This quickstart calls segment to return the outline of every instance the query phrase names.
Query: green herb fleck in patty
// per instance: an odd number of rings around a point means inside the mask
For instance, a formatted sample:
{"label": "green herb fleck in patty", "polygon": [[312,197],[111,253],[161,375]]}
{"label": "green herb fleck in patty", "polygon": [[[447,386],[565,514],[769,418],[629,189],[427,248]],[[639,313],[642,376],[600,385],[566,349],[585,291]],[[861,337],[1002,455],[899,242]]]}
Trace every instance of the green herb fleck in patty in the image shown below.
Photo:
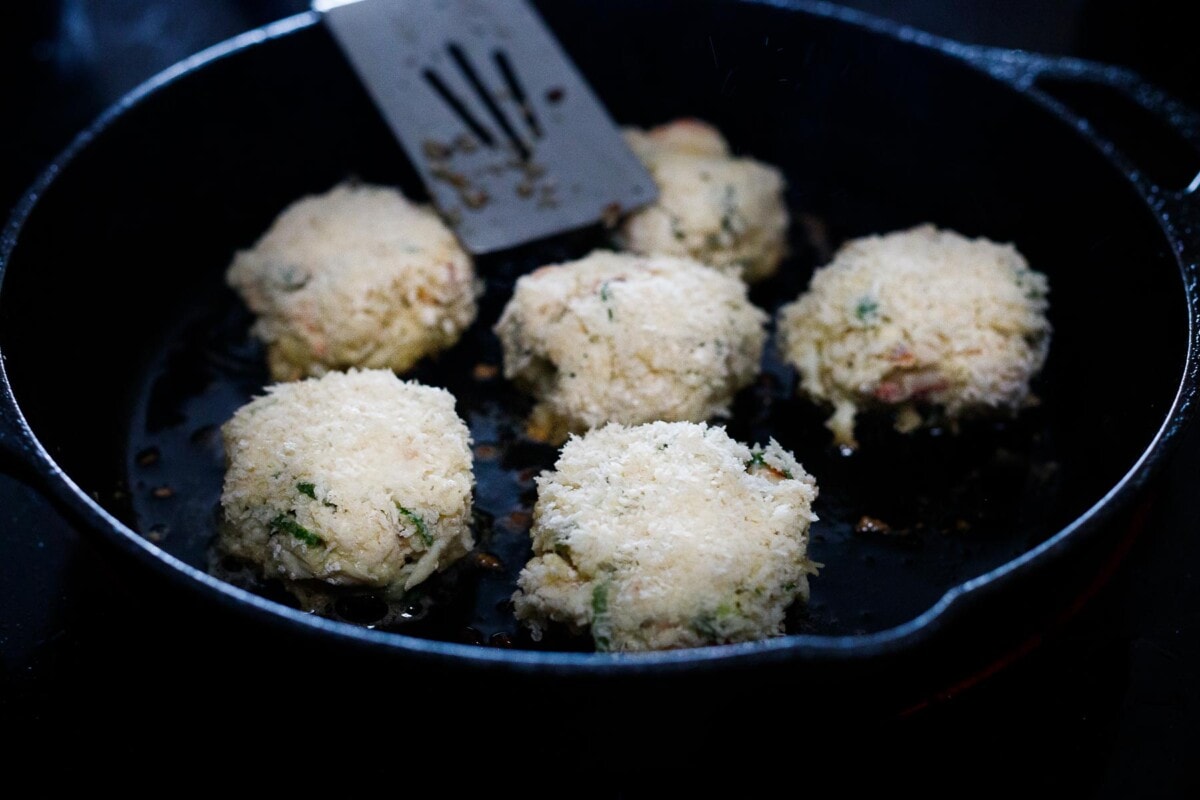
{"label": "green herb fleck in patty", "polygon": [[434,537],[430,534],[422,517],[402,505],[396,500],[395,505],[399,512],[411,522],[415,526],[418,536],[426,546],[432,546]]}
{"label": "green herb fleck in patty", "polygon": [[608,616],[608,597],[610,585],[608,582],[595,584],[592,593],[592,633],[596,648],[600,651],[610,650],[611,642],[609,635],[610,623]]}
{"label": "green herb fleck in patty", "polygon": [[855,308],[855,315],[860,321],[867,322],[873,322],[878,314],[879,303],[874,298],[868,297],[860,298]]}
{"label": "green herb fleck in patty", "polygon": [[284,514],[279,514],[269,523],[272,535],[281,532],[287,533],[293,537],[312,547],[322,546],[326,544],[325,540],[313,533],[290,517]]}

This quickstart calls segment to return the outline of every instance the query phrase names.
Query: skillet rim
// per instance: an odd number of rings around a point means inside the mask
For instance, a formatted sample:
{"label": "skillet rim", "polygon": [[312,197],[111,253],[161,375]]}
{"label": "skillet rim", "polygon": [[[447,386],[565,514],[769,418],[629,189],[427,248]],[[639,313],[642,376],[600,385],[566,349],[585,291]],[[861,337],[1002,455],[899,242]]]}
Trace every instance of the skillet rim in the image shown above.
{"label": "skillet rim", "polygon": [[[36,486],[87,529],[94,529],[177,585],[262,622],[283,626],[293,633],[315,635],[371,650],[443,663],[468,664],[525,673],[543,671],[576,675],[663,673],[689,669],[701,664],[719,669],[755,663],[814,662],[859,662],[916,649],[968,613],[970,609],[1038,565],[1061,556],[1066,549],[1126,506],[1169,456],[1184,427],[1190,422],[1200,382],[1197,363],[1200,350],[1200,290],[1175,218],[1196,209],[1172,206],[1160,190],[1142,177],[1134,165],[1083,120],[1054,99],[996,71],[995,58],[1026,57],[1022,52],[965,44],[847,8],[812,0],[738,0],[741,4],[773,7],[836,21],[953,58],[1053,113],[1113,164],[1155,214],[1156,225],[1172,246],[1172,255],[1181,274],[1187,310],[1188,343],[1178,389],[1163,422],[1131,467],[1090,507],[1043,542],[983,574],[949,588],[927,611],[900,625],[870,634],[837,636],[796,634],[752,642],[682,650],[635,653],[590,653],[504,649],[420,638],[401,633],[378,631],[301,612],[226,583],[158,548],[93,501],[55,462],[29,426],[15,399],[0,352],[0,419],[14,426]],[[125,112],[194,72],[248,48],[260,46],[321,24],[319,12],[306,11],[240,34],[182,60],[134,88],[91,123],[45,169],[17,203],[0,237],[0,288],[21,231],[43,193],[80,152]],[[1109,67],[1075,59],[1026,56],[1047,63],[1065,63],[1101,71]]]}

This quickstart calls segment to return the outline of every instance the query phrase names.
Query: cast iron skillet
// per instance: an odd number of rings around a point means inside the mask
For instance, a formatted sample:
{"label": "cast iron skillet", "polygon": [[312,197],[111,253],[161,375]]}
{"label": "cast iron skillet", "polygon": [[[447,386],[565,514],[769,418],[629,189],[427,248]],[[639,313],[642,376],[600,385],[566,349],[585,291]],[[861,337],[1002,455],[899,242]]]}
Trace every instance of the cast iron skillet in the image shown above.
{"label": "cast iron skillet", "polygon": [[[821,492],[811,554],[826,567],[813,582],[812,604],[793,613],[786,637],[749,644],[634,655],[594,653],[586,639],[527,640],[504,603],[525,556],[533,474],[551,465],[555,452],[520,435],[526,401],[486,372],[500,360],[491,327],[517,275],[539,263],[575,256],[604,243],[602,231],[588,231],[479,262],[489,285],[478,324],[459,346],[410,375],[455,391],[476,443],[478,526],[478,553],[432,583],[408,622],[386,631],[368,625],[378,615],[369,597],[347,600],[341,622],[302,614],[270,585],[241,589],[210,574],[231,567],[209,560],[222,469],[218,426],[266,382],[261,350],[245,334],[250,319],[221,280],[232,252],[251,243],[288,201],[349,178],[385,182],[421,194],[414,176],[315,15],[302,14],[217,46],[148,82],[85,131],[28,192],[5,230],[0,255],[0,447],[10,465],[87,528],[174,583],[288,633],[422,663],[527,676],[693,675],[748,669],[843,682],[878,673],[925,673],[976,641],[992,659],[1111,566],[1136,499],[1190,415],[1197,387],[1198,316],[1196,162],[1197,116],[1125,72],[1092,64],[960,45],[813,2],[543,2],[540,8],[619,122],[647,125],[690,114],[715,122],[738,148],[784,168],[794,213],[793,254],[777,278],[754,289],[752,298],[770,312],[796,295],[832,248],[845,238],[927,222],[1015,244],[1051,280],[1052,355],[1035,388],[1043,403],[1011,423],[971,423],[956,437],[940,429],[900,438],[881,419],[865,423],[861,453],[844,458],[831,446],[819,411],[794,396],[795,375],[769,353],[762,381],[739,396],[729,431],[747,442],[775,436],[817,477]],[[1143,143],[1148,130],[1166,143],[1138,148],[1136,165],[1105,136]],[[1063,100],[1116,124],[1101,134],[1067,108]],[[863,515],[885,521],[892,534],[854,532]]]}

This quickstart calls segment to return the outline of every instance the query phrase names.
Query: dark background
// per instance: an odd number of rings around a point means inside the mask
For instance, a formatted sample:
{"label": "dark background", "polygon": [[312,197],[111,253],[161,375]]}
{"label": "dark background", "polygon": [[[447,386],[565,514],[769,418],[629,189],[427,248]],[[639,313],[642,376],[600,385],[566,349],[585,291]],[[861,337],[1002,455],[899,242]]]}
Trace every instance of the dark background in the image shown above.
{"label": "dark background", "polygon": [[[1200,592],[1193,581],[1200,513],[1193,489],[1200,472],[1200,429],[1193,425],[1170,466],[1149,490],[1149,515],[1119,571],[1078,614],[1033,651],[975,686],[906,716],[854,721],[852,725],[812,731],[803,719],[772,720],[796,746],[782,748],[760,764],[722,764],[750,732],[733,730],[708,753],[691,753],[682,772],[755,770],[788,775],[831,768],[839,755],[858,768],[835,773],[843,790],[880,787],[984,794],[1005,789],[1061,791],[1070,797],[1200,797]],[[160,588],[125,570],[22,485],[0,476],[0,735],[35,748],[55,747],[59,753],[139,757],[201,774],[227,757],[259,768],[265,754],[287,752],[303,763],[333,739],[354,742],[364,731],[346,729],[337,702],[339,676],[312,674],[311,691],[279,693],[265,666],[274,643],[198,610],[165,609]],[[296,0],[64,0],[0,7],[0,210],[7,210],[48,161],[107,105],[151,75],[208,45],[307,7]],[[849,5],[960,40],[1124,63],[1200,108],[1200,58],[1180,3],[1100,0],[853,0]],[[481,736],[506,727],[498,715],[515,704],[482,692],[456,722],[461,742],[434,741],[415,718],[381,721],[387,741],[334,751],[364,754],[355,774],[386,777],[438,752],[456,752],[471,770],[511,788],[540,769],[536,742],[518,743],[542,722],[513,718],[508,748]],[[644,754],[627,762],[581,765],[575,791],[633,795],[653,760]],[[415,691],[371,674],[389,698]],[[0,766],[21,767],[21,748],[0,752]],[[313,668],[298,649],[292,656],[297,674]],[[237,729],[236,746],[218,725]]]}

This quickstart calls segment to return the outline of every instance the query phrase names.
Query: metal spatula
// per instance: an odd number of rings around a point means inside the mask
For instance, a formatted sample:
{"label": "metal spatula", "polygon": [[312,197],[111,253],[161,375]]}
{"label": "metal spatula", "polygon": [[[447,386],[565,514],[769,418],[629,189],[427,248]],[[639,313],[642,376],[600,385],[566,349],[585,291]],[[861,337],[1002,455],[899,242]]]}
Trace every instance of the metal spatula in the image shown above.
{"label": "metal spatula", "polygon": [[653,180],[622,139],[619,129],[538,15],[522,0],[319,0],[314,4],[418,171],[437,207],[468,250],[479,255],[591,225],[655,200],[657,191]]}

